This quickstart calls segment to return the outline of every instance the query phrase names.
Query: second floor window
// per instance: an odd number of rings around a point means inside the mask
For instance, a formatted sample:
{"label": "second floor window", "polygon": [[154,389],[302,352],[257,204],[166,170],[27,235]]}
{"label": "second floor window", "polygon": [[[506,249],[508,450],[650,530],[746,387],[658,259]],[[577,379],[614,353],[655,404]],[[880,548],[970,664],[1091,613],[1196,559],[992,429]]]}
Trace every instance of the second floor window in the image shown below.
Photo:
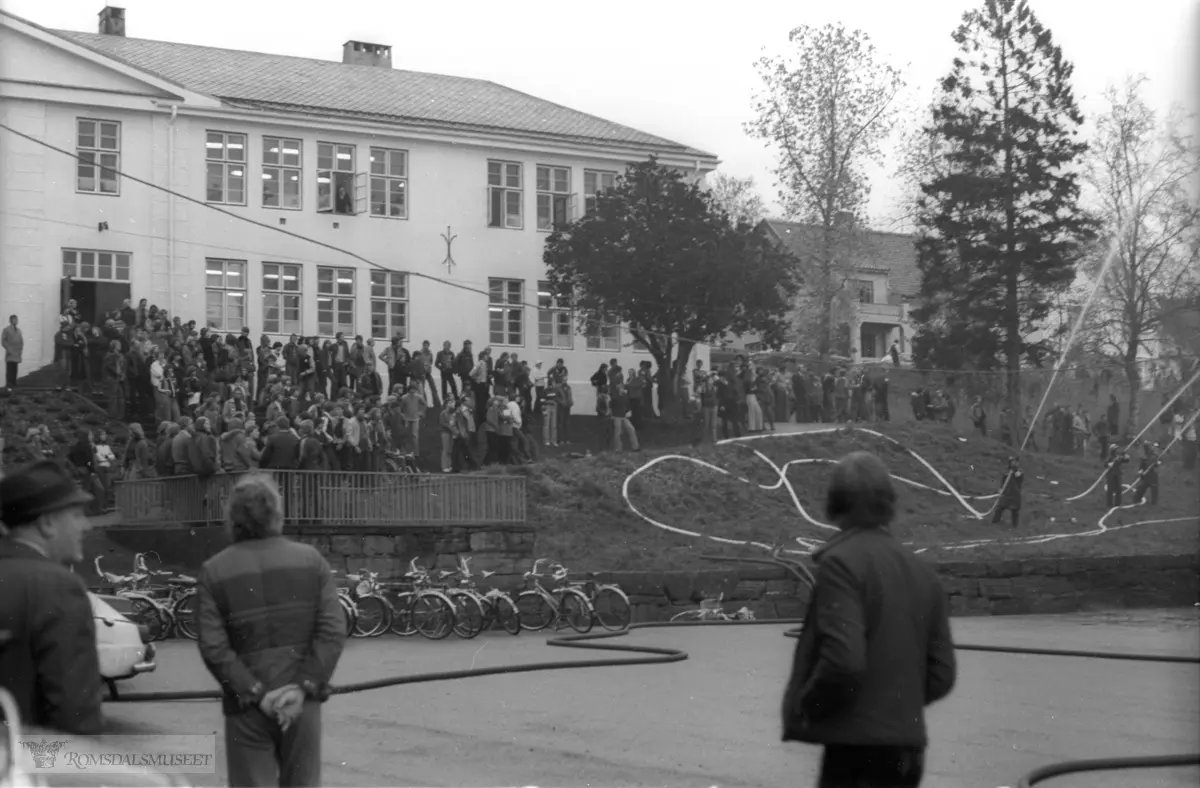
{"label": "second floor window", "polygon": [[348,268],[332,268],[320,267],[318,271],[318,294],[317,303],[318,333],[324,336],[332,336],[339,332],[355,335],[355,270]]}
{"label": "second floor window", "polygon": [[570,188],[570,169],[563,167],[537,166],[537,230],[549,231],[567,223],[570,219],[569,212],[571,199]]}
{"label": "second floor window", "polygon": [[488,226],[502,228],[523,229],[523,214],[522,210],[523,190],[522,165],[514,162],[488,161]]}
{"label": "second floor window", "polygon": [[870,280],[854,280],[853,282],[856,299],[858,303],[867,304],[871,304],[875,303],[874,294],[874,282]]}
{"label": "second floor window", "polygon": [[370,148],[370,215],[392,218],[407,218],[407,152],[400,150],[391,150],[379,148]]}
{"label": "second floor window", "polygon": [[206,142],[206,202],[233,205],[246,205],[246,185],[246,136],[241,134],[208,131]]}
{"label": "second floor window", "polygon": [[613,188],[616,182],[617,172],[590,170],[584,170],[584,179],[585,211],[589,213],[595,210],[597,194],[602,191]]}
{"label": "second floor window", "polygon": [[351,215],[365,211],[366,193],[366,173],[356,174],[356,149],[354,145],[318,142],[317,147],[317,212]]}
{"label": "second floor window", "polygon": [[119,122],[84,119],[78,119],[77,124],[77,167],[76,187],[78,192],[119,195],[118,171],[120,167],[121,129]]}
{"label": "second floor window", "polygon": [[302,140],[272,137],[263,137],[263,207],[298,209],[302,208],[301,195],[302,171]]}

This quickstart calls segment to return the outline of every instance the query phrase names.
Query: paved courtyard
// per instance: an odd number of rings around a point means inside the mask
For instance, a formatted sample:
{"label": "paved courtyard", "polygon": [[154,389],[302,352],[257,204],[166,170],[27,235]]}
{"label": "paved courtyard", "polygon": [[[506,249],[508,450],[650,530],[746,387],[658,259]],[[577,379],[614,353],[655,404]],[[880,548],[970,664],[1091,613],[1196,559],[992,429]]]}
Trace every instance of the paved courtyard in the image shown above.
{"label": "paved courtyard", "polygon": [[[810,785],[817,767],[817,749],[779,742],[779,699],[795,641],[781,637],[784,625],[639,630],[617,641],[684,649],[691,659],[675,664],[538,672],[409,685],[333,698],[324,708],[324,783],[330,786],[788,786]],[[1200,747],[1200,667],[1195,665],[1125,662],[959,651],[959,683],[952,696],[930,710],[931,745],[926,787],[953,788],[1013,786],[1023,772],[1056,760],[1190,752]],[[956,640],[966,643],[1196,655],[1200,650],[1200,613],[1191,610],[953,620]],[[471,641],[384,638],[350,641],[334,681],[348,683],[388,676],[507,664],[597,658],[598,652],[546,647],[544,636],[498,634]],[[163,733],[205,733],[221,730],[219,705],[202,703],[110,704],[108,714],[127,727]],[[159,672],[125,684],[130,692],[213,688],[192,643],[167,643],[161,648]],[[1051,788],[1150,788],[1198,785],[1200,769],[1093,774],[1050,781]],[[196,781],[202,785],[225,785],[220,777]]]}

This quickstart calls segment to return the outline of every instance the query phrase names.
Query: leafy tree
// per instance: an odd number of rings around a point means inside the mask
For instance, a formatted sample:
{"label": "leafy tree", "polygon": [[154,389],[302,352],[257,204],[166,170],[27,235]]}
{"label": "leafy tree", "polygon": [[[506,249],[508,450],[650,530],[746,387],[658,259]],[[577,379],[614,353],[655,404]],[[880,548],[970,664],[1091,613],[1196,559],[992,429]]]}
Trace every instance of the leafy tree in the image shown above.
{"label": "leafy tree", "polygon": [[715,205],[726,212],[731,222],[736,225],[743,222],[756,226],[764,215],[763,201],[756,188],[752,177],[741,178],[718,172],[712,172],[707,177],[710,194]]}
{"label": "leafy tree", "polygon": [[675,394],[695,344],[714,342],[730,333],[760,332],[770,342],[780,342],[786,331],[786,315],[796,289],[793,261],[764,235],[747,223],[731,225],[724,211],[715,206],[708,192],[652,158],[630,166],[611,189],[598,195],[594,209],[580,219],[555,230],[547,239],[543,256],[551,289],[585,317],[580,328],[583,333],[597,333],[605,326],[620,323],[649,351],[658,365],[659,401],[664,411],[675,405]]}
{"label": "leafy tree", "polygon": [[[1200,204],[1189,191],[1200,173],[1200,152],[1185,131],[1185,118],[1177,108],[1162,124],[1142,98],[1143,78],[1129,79],[1122,90],[1110,89],[1105,94],[1110,109],[1099,120],[1085,176],[1098,201],[1103,230],[1086,267],[1089,283],[1096,282],[1100,290],[1084,321],[1091,351],[1120,362],[1130,385],[1126,432],[1134,435],[1138,415],[1138,395],[1142,381],[1141,353],[1161,342],[1165,321],[1200,285],[1200,245],[1196,244],[1200,225]],[[1105,270],[1105,260],[1112,254],[1111,267]]]}
{"label": "leafy tree", "polygon": [[881,158],[880,144],[890,132],[895,110],[893,102],[903,85],[899,71],[880,61],[865,32],[847,30],[840,24],[815,28],[803,26],[791,30],[789,53],[776,57],[763,56],[756,65],[762,85],[752,100],[756,118],[745,126],[747,133],[775,149],[779,195],[786,217],[815,225],[821,229],[812,253],[800,264],[806,303],[800,311],[815,314],[815,344],[821,356],[827,356],[832,348],[839,302],[852,269],[857,223],[844,222],[842,216],[861,217],[870,192],[864,165]]}
{"label": "leafy tree", "polygon": [[941,151],[937,168],[924,180],[918,218],[918,265],[922,275],[921,304],[912,314],[919,328],[913,350],[920,363],[946,367],[1006,368],[1011,432],[1016,439],[1021,408],[1020,370],[1023,361],[1038,364],[1047,349],[1044,338],[1034,337],[1050,310],[1054,295],[1070,287],[1081,250],[1094,236],[1094,224],[1081,207],[1078,165],[1088,146],[1076,138],[1082,121],[1070,84],[1073,68],[1024,0],[986,0],[981,8],[967,12],[952,37],[961,50],[949,74],[941,81],[941,96],[925,129]]}

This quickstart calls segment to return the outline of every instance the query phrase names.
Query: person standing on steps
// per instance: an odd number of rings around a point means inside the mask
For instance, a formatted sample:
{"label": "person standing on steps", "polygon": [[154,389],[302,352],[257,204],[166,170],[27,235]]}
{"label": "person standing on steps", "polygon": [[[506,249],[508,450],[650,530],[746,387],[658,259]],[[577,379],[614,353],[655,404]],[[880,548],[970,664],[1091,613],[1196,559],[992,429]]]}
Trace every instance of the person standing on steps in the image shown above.
{"label": "person standing on steps", "polygon": [[5,387],[10,390],[15,388],[18,372],[18,368],[23,359],[24,338],[19,326],[18,316],[14,314],[9,317],[9,322],[0,333],[0,348],[4,349],[5,359]]}
{"label": "person standing on steps", "polygon": [[1008,466],[1002,481],[1002,488],[991,523],[996,524],[1000,523],[1003,513],[1007,508],[1011,513],[1012,528],[1016,528],[1020,524],[1019,520],[1023,482],[1023,472],[1020,467],[1018,459],[1014,456],[1009,456]]}
{"label": "person standing on steps", "polygon": [[825,748],[817,788],[913,788],[921,783],[928,740],[923,708],[949,695],[956,681],[956,665],[945,592],[933,568],[910,551],[888,530],[895,513],[896,493],[886,466],[873,454],[854,451],[835,466],[826,496],[826,516],[841,532],[812,554],[816,567],[815,583],[782,704],[783,740],[820,744]]}

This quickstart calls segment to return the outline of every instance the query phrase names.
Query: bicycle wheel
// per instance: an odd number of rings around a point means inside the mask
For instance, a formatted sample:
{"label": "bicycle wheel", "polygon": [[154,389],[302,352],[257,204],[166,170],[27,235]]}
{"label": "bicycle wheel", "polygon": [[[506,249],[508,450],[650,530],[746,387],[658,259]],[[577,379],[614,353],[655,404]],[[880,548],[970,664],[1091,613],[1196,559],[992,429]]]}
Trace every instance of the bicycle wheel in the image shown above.
{"label": "bicycle wheel", "polygon": [[610,586],[598,588],[591,602],[597,620],[601,627],[607,630],[614,631],[626,629],[631,621],[632,612],[627,596],[619,589]]}
{"label": "bicycle wheel", "polygon": [[454,625],[453,630],[456,636],[462,639],[471,639],[479,635],[484,626],[485,616],[483,607],[478,598],[466,591],[447,593],[454,606]]}
{"label": "bicycle wheel", "polygon": [[417,634],[417,630],[412,624],[412,618],[410,610],[414,595],[410,592],[403,592],[396,595],[395,601],[390,603],[392,608],[391,623],[389,628],[392,633],[400,636],[409,637]]}
{"label": "bicycle wheel", "polygon": [[337,598],[345,616],[346,626],[346,633],[348,637],[354,637],[357,626],[357,612],[352,601],[343,595],[339,594]]}
{"label": "bicycle wheel", "polygon": [[171,608],[175,623],[175,634],[190,640],[196,640],[197,636],[194,624],[194,608],[196,596],[196,591],[188,591],[176,599]]}
{"label": "bicycle wheel", "polygon": [[528,590],[518,594],[516,601],[521,629],[529,631],[542,631],[555,619],[557,612],[556,608],[538,591]]}
{"label": "bicycle wheel", "polygon": [[569,626],[581,635],[591,631],[594,625],[594,611],[586,594],[574,588],[566,588],[561,593],[559,600],[561,619]]}
{"label": "bicycle wheel", "polygon": [[511,635],[518,635],[522,629],[520,613],[516,603],[506,594],[494,597],[490,600],[491,608],[491,615],[494,620],[499,622],[502,628]]}
{"label": "bicycle wheel", "polygon": [[440,640],[448,637],[454,628],[454,606],[450,601],[441,595],[430,593],[419,593],[413,598],[409,611],[411,626],[424,637],[431,640]]}
{"label": "bicycle wheel", "polygon": [[685,621],[700,621],[706,619],[705,610],[694,609],[680,612],[669,619],[670,622]]}
{"label": "bicycle wheel", "polygon": [[170,634],[171,622],[168,611],[151,598],[143,594],[129,593],[120,595],[130,603],[130,611],[126,617],[135,624],[146,627],[149,639],[153,641],[161,641]]}
{"label": "bicycle wheel", "polygon": [[355,602],[357,610],[356,631],[362,633],[360,637],[377,637],[388,631],[391,624],[390,607],[382,597],[372,594],[358,598]]}

